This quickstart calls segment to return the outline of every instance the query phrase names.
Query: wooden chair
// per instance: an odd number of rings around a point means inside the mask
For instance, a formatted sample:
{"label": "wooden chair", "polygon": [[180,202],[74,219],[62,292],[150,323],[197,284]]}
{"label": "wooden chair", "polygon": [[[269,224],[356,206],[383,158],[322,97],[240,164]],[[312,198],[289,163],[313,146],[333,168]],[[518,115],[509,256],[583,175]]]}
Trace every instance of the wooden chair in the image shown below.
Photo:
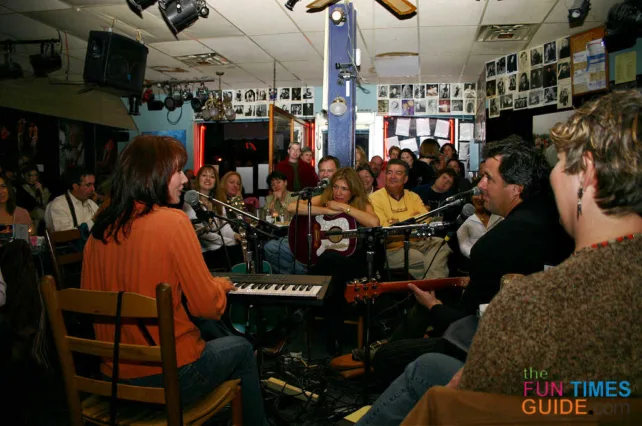
{"label": "wooden chair", "polygon": [[[161,283],[156,287],[156,299],[133,293],[124,292],[121,317],[129,319],[157,320],[159,325],[160,347],[120,343],[120,359],[162,366],[164,378],[164,388],[146,387],[118,384],[117,394],[120,401],[115,422],[120,425],[201,425],[231,402],[233,425],[241,425],[241,399],[240,380],[232,380],[224,382],[201,400],[181,410],[171,290],[169,284]],[[69,336],[63,320],[63,312],[74,312],[101,317],[101,321],[115,319],[118,293],[73,289],[57,290],[52,276],[46,276],[40,281],[62,369],[72,426],[80,426],[85,422],[108,426],[110,418],[111,381],[95,380],[77,375],[71,352],[77,352],[104,358],[113,358],[114,343]],[[91,395],[81,401],[81,391]]]}
{"label": "wooden chair", "polygon": [[50,254],[56,283],[62,288],[67,288],[70,284],[65,280],[64,271],[66,265],[81,264],[83,256],[82,251],[71,251],[64,254],[60,252],[60,245],[65,245],[70,247],[75,243],[81,241],[81,235],[78,229],[54,232],[47,229],[45,232],[45,238]]}

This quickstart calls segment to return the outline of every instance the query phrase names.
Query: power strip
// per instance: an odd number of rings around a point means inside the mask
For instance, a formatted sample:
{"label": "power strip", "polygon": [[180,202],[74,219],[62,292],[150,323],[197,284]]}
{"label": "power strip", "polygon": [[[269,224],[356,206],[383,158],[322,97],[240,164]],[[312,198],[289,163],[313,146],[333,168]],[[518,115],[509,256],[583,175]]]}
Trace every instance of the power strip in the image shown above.
{"label": "power strip", "polygon": [[277,379],[272,377],[266,380],[262,380],[262,383],[269,389],[278,393],[282,393],[286,395],[292,396],[303,401],[307,401],[318,402],[319,395],[308,391],[304,391],[297,387],[291,385],[281,380]]}

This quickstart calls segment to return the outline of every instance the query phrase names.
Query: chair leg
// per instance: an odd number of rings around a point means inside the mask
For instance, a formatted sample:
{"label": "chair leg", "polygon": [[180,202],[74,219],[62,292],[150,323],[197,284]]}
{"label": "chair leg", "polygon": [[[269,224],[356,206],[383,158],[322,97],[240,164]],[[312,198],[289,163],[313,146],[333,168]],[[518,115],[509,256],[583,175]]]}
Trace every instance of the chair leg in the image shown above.
{"label": "chair leg", "polygon": [[357,348],[362,348],[364,345],[364,339],[363,332],[364,326],[363,328],[364,322],[364,318],[363,316],[359,316],[358,321],[357,328],[358,326],[357,336],[357,340],[358,340],[357,344]]}
{"label": "chair leg", "polygon": [[242,394],[240,386],[237,387],[237,392],[232,402],[232,426],[242,426]]}

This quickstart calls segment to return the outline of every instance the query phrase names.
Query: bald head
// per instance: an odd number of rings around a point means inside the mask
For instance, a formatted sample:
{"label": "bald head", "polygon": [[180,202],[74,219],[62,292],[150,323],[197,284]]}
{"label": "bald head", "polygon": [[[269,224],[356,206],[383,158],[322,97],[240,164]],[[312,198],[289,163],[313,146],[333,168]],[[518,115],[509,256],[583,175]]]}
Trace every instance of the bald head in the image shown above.
{"label": "bald head", "polygon": [[376,155],[371,158],[370,163],[370,167],[377,178],[381,172],[383,164],[383,158],[380,156]]}

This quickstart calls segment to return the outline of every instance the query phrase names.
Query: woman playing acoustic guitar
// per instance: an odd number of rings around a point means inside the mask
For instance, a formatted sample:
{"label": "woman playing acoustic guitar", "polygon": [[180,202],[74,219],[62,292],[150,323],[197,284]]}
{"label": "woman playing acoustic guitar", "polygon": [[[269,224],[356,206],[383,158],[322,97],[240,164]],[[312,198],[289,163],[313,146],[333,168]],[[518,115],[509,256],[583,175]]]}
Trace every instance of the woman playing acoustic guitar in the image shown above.
{"label": "woman playing acoustic guitar", "polygon": [[[334,355],[340,351],[337,338],[343,322],[343,311],[346,303],[343,295],[346,283],[350,280],[367,276],[367,263],[365,257],[365,247],[361,247],[351,256],[347,257],[334,250],[327,250],[318,258],[318,262],[308,271],[312,275],[327,275],[328,271],[332,271],[332,279],[324,303],[328,351]],[[311,209],[312,215],[333,215],[344,214],[355,219],[358,225],[362,227],[378,227],[380,223],[367,196],[362,182],[354,169],[346,167],[338,170],[333,176],[329,185],[321,195],[313,197],[311,201]],[[297,209],[296,201],[288,206],[288,210],[291,214],[298,210],[298,214],[303,215],[307,214],[307,201],[300,201]],[[304,234],[301,234],[301,240],[304,240]],[[302,244],[306,249],[308,244]]]}

